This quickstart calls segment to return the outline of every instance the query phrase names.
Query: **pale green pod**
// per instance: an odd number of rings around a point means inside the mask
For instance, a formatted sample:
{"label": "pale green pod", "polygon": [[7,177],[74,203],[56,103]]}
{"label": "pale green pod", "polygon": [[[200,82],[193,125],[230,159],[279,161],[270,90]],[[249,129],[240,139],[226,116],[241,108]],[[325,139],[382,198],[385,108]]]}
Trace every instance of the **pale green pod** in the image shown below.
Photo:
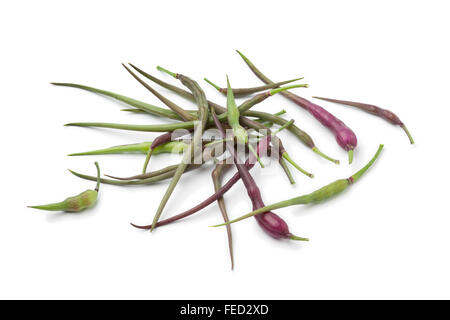
{"label": "pale green pod", "polygon": [[100,170],[97,162],[95,162],[97,169],[97,181],[96,188],[93,190],[89,189],[75,196],[69,197],[64,200],[60,202],[43,205],[29,206],[31,208],[49,211],[79,212],[92,207],[96,204],[98,196],[98,192],[100,183]]}
{"label": "pale green pod", "polygon": [[318,203],[328,199],[340,193],[346,189],[351,183],[346,179],[339,179],[309,194],[295,198],[291,199],[292,204],[309,204]]}
{"label": "pale green pod", "polygon": [[349,185],[353,184],[360,179],[363,174],[371,167],[378,157],[384,145],[380,144],[376,153],[366,165],[347,179],[339,179],[323,187],[308,194],[282,201],[260,208],[240,217],[226,223],[213,226],[216,227],[231,224],[261,213],[270,211],[295,205],[312,204],[321,202],[329,199],[339,194],[346,189]]}

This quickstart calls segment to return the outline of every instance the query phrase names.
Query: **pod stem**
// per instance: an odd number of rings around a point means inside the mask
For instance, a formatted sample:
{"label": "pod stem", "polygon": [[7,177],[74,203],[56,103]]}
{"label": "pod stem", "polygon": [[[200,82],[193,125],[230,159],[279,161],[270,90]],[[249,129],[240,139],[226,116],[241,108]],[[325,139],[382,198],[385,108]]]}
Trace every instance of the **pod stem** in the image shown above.
{"label": "pod stem", "polygon": [[282,155],[282,157],[288,161],[290,163],[299,171],[305,175],[313,179],[314,175],[308,172],[303,169],[294,161],[291,158],[286,151]]}
{"label": "pod stem", "polygon": [[289,239],[299,241],[309,241],[309,238],[300,237],[293,235],[291,235],[290,234]]}
{"label": "pod stem", "polygon": [[218,91],[221,92],[221,88],[217,85],[215,84],[211,81],[206,78],[204,78],[205,81],[212,86]]}
{"label": "pod stem", "polygon": [[317,147],[313,147],[312,150],[314,152],[325,159],[335,163],[335,164],[339,164],[340,162],[341,161],[332,158],[326,155],[320,151]]}
{"label": "pod stem", "polygon": [[290,121],[286,123],[275,131],[272,135],[273,136],[277,134],[286,128],[287,128],[292,125],[295,121],[296,120],[292,119]]}
{"label": "pod stem", "polygon": [[94,190],[98,192],[99,191],[100,183],[100,170],[98,162],[95,162],[95,164],[97,171],[97,181],[96,186]]}
{"label": "pod stem", "polygon": [[348,152],[348,156],[349,164],[350,164],[352,163],[354,154],[353,149],[350,149]]}
{"label": "pod stem", "polygon": [[145,174],[147,172],[147,168],[152,154],[154,149],[150,146],[148,151],[146,157],[143,168],[142,173],[143,174]]}
{"label": "pod stem", "polygon": [[157,70],[164,72],[170,75],[175,78],[178,78],[178,74],[172,72],[160,66],[157,66]]}
{"label": "pod stem", "polygon": [[290,183],[293,184],[295,184],[296,183],[293,177],[285,160],[281,157],[280,159],[279,157],[279,162],[285,173],[288,178]]}
{"label": "pod stem", "polygon": [[402,125],[400,125],[403,130],[404,130],[407,135],[409,139],[411,144],[414,144],[414,141],[408,129],[407,128],[403,123]]}
{"label": "pod stem", "polygon": [[265,168],[265,167],[261,160],[256,151],[250,143],[248,145],[249,149],[253,154],[257,160],[261,167],[261,168]]}
{"label": "pod stem", "polygon": [[383,144],[380,144],[378,149],[377,151],[370,161],[362,168],[350,177],[348,180],[350,183],[354,183],[358,180],[359,180],[362,175],[369,169],[376,160],[381,152],[384,146]]}
{"label": "pod stem", "polygon": [[296,84],[298,85],[294,85],[282,87],[270,90],[269,93],[270,95],[274,95],[280,92],[295,88],[304,87],[304,88],[308,88],[308,84]]}
{"label": "pod stem", "polygon": [[234,139],[232,138],[227,138],[225,139],[221,139],[214,141],[208,143],[203,146],[208,147],[221,143],[234,141]]}

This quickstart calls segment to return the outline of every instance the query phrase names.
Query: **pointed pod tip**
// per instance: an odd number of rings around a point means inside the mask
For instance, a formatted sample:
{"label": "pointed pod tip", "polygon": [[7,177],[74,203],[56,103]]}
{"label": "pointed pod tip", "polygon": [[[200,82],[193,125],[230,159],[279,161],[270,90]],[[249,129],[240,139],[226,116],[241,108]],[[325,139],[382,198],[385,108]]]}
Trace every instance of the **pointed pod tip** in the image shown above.
{"label": "pointed pod tip", "polygon": [[220,224],[216,225],[212,225],[208,227],[210,227],[214,228],[226,225],[224,224]]}

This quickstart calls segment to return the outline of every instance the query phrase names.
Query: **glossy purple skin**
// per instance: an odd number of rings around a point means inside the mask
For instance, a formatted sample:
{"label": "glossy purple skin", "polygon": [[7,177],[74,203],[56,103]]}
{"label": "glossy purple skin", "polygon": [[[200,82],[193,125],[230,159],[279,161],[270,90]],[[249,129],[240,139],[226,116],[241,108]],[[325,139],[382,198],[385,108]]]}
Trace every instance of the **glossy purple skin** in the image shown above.
{"label": "glossy purple skin", "polygon": [[343,149],[347,151],[352,150],[357,146],[357,140],[356,136],[353,131],[349,128],[340,120],[326,110],[322,107],[311,102],[303,98],[289,92],[283,92],[281,93],[290,98],[295,103],[309,111],[312,115],[326,127],[330,129],[335,136],[337,142]]}
{"label": "glossy purple skin", "polygon": [[[255,216],[255,218],[262,229],[269,235],[276,239],[287,239],[292,236],[286,223],[281,217],[272,212],[268,211]],[[237,169],[244,184],[247,190],[248,195],[251,200],[253,206],[253,210],[256,210],[265,206],[260,191],[253,178],[246,167],[240,164],[235,153],[234,155]],[[250,153],[248,161],[253,164],[256,160],[254,155]],[[269,137],[266,141],[270,141]]]}
{"label": "glossy purple skin", "polygon": [[264,212],[266,213],[259,214],[255,216],[258,223],[266,233],[276,239],[287,239],[291,237],[291,234],[287,225],[285,221],[273,212]]}

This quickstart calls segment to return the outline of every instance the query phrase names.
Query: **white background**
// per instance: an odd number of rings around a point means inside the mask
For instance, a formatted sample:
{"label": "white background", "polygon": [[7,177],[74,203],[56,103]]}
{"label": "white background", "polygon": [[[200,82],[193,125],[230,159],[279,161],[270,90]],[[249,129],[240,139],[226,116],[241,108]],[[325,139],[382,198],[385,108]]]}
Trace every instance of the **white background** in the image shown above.
{"label": "white background", "polygon": [[[1,136],[0,298],[137,298],[156,299],[235,298],[306,299],[319,298],[450,298],[448,152],[449,82],[448,1],[228,1],[224,2],[204,1],[11,1],[0,4],[1,52]],[[302,109],[282,97],[273,97],[255,108],[273,113],[284,108],[299,127],[310,133],[319,148],[342,161],[340,167],[319,158],[288,132],[280,134],[292,156],[305,168],[317,174],[313,181],[293,170],[297,184],[291,187],[278,165],[252,170],[267,204],[312,191],[336,179],[347,177],[367,162],[381,142],[386,145],[381,158],[363,179],[339,197],[321,205],[293,207],[275,211],[288,222],[292,233],[312,238],[309,243],[276,241],[264,234],[252,218],[233,226],[236,266],[231,272],[224,229],[207,228],[222,219],[215,204],[187,220],[157,230],[152,234],[133,229],[128,222],[149,223],[168,184],[125,188],[102,185],[99,204],[93,209],[79,214],[49,213],[25,208],[29,205],[57,201],[94,186],[93,182],[78,179],[66,171],[66,167],[94,175],[93,161],[99,160],[103,174],[129,175],[140,171],[144,156],[134,155],[67,158],[68,153],[115,145],[150,140],[158,134],[66,127],[62,124],[74,121],[97,121],[147,124],[164,122],[156,117],[120,112],[121,104],[81,90],[50,86],[51,81],[82,83],[121,93],[161,106],[159,102],[126,73],[119,63],[129,61],[172,83],[180,84],[155,70],[157,64],[200,80],[205,76],[223,85],[227,73],[235,87],[261,84],[233,50],[240,49],[270,77],[279,81],[303,75],[310,88],[296,90],[304,96],[320,95],[376,104],[391,109],[407,124],[417,143],[411,146],[402,130],[380,119],[345,106],[321,103],[356,131],[359,141],[353,165],[346,164],[346,155],[328,131]],[[167,217],[188,208],[209,195],[213,189],[210,177],[211,165],[183,177],[162,215]],[[225,197],[230,216],[236,217],[249,211],[251,205],[240,181]],[[155,169],[180,160],[174,156],[154,156],[150,165]],[[226,99],[205,84],[204,89],[210,98],[224,105]],[[188,109],[196,106],[161,90]]]}

